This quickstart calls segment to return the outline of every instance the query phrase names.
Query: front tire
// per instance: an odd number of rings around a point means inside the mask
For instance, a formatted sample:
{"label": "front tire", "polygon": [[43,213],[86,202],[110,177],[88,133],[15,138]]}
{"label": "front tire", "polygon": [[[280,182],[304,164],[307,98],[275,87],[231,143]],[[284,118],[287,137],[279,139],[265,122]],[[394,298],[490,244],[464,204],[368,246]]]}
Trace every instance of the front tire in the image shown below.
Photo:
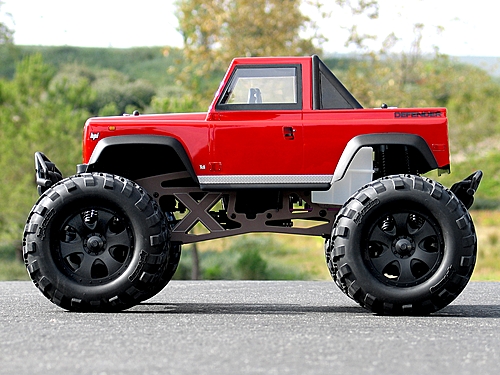
{"label": "front tire", "polygon": [[163,290],[173,277],[178,267],[180,261],[181,253],[181,244],[174,244],[170,243],[168,247],[168,258],[161,267],[161,271],[157,275],[156,280],[152,283],[148,289],[141,298],[141,302],[149,299],[156,295]]}
{"label": "front tire", "polygon": [[25,228],[23,243],[23,253],[28,272],[34,283],[48,299],[60,307],[74,311],[115,311],[129,308],[142,300],[162,270],[161,266],[168,261],[168,226],[165,218],[155,201],[138,185],[124,178],[98,173],[74,175],[59,182],[44,193],[32,209]]}
{"label": "front tire", "polygon": [[349,199],[339,213],[332,231],[331,240],[327,241],[326,254],[328,265],[333,278],[344,292],[364,307],[378,314],[427,314],[437,311],[452,302],[464,288],[470,279],[475,263],[477,250],[476,237],[473,223],[465,207],[452,192],[436,182],[420,176],[400,175],[387,177],[374,181],[362,188]]}

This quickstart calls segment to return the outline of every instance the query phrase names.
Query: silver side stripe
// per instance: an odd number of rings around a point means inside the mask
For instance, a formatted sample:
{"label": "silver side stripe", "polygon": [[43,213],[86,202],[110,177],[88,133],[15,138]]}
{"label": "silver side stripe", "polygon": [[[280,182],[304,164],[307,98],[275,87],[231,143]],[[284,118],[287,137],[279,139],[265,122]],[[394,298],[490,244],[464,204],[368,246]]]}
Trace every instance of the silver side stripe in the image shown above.
{"label": "silver side stripe", "polygon": [[220,176],[197,176],[201,185],[220,184],[319,184],[329,184],[332,180],[332,175],[224,175]]}

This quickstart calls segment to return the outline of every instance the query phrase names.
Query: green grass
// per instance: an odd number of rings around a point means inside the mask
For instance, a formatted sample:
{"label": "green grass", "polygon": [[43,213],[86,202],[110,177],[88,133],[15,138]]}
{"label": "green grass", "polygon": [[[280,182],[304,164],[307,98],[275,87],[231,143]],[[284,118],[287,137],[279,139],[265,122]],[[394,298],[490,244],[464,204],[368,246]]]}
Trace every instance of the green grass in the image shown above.
{"label": "green grass", "polygon": [[29,280],[29,277],[24,264],[17,260],[2,260],[0,263],[0,281]]}
{"label": "green grass", "polygon": [[471,215],[474,221],[478,240],[478,256],[476,266],[471,280],[482,281],[500,281],[500,251],[499,247],[500,239],[500,211],[472,211]]}
{"label": "green grass", "polygon": [[24,264],[19,259],[18,250],[14,245],[6,243],[2,243],[0,246],[0,281],[23,280],[29,280],[29,278]]}
{"label": "green grass", "polygon": [[[322,240],[318,238],[291,236],[271,234],[252,234],[205,242],[197,245],[199,254],[201,278],[207,279],[300,280],[324,280],[330,278],[324,261]],[[190,278],[193,259],[192,245],[184,245],[180,266],[174,278],[186,279]]]}

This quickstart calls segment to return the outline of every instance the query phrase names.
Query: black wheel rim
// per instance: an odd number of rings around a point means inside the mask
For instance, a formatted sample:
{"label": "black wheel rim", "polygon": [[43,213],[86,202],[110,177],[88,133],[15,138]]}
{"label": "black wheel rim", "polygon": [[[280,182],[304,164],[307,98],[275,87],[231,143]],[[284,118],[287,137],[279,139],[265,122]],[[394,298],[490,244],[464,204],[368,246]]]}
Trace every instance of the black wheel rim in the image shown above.
{"label": "black wheel rim", "polygon": [[57,250],[57,258],[61,267],[67,276],[80,283],[90,285],[102,285],[119,277],[129,265],[132,257],[134,240],[130,223],[122,216],[114,211],[100,208],[84,210],[69,216],[60,227]]}
{"label": "black wheel rim", "polygon": [[394,211],[382,215],[368,230],[364,246],[365,258],[374,276],[386,284],[401,287],[407,287],[417,285],[429,279],[436,271],[442,261],[444,244],[442,233],[438,224],[429,216],[419,212],[403,211]]}

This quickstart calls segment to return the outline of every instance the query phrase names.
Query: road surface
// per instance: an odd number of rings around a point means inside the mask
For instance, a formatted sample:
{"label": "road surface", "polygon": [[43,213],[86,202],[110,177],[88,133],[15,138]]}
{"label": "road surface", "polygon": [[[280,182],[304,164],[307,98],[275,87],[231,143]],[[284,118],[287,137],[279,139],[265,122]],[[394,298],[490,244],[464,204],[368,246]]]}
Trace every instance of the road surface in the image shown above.
{"label": "road surface", "polygon": [[172,281],[158,296],[123,313],[100,314],[67,312],[50,303],[31,282],[0,282],[0,374],[92,374],[99,375],[122,374],[315,374],[470,374],[479,375],[498,374],[500,354],[500,283],[470,283],[462,294],[452,305],[429,317],[392,317],[376,316],[361,308],[338,290],[333,282],[295,281]]}

